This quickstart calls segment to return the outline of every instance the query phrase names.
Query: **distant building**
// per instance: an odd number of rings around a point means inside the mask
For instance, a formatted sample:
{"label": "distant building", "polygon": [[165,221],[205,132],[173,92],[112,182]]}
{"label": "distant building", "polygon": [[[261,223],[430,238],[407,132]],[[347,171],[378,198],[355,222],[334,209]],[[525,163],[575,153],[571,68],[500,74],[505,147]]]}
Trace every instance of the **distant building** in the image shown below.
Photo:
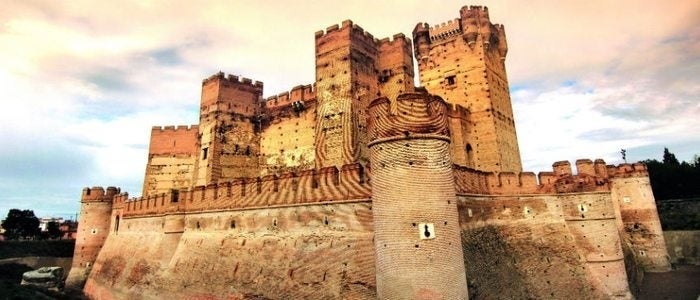
{"label": "distant building", "polygon": [[39,220],[40,222],[39,226],[42,232],[44,232],[48,230],[48,224],[51,222],[57,222],[58,224],[62,224],[64,221],[64,219],[62,218],[48,217],[44,218],[40,218]]}
{"label": "distant building", "polygon": [[77,235],[77,232],[78,222],[71,220],[67,220],[59,224],[59,229],[61,232],[61,239],[76,239]]}

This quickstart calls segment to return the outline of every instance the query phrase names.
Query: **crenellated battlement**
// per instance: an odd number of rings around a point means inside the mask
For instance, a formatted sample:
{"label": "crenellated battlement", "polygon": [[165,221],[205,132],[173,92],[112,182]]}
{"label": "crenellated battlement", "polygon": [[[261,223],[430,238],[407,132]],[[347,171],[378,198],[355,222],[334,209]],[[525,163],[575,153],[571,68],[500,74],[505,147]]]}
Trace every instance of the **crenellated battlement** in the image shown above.
{"label": "crenellated battlement", "polygon": [[[189,212],[213,210],[231,210],[292,205],[333,201],[356,201],[370,198],[371,193],[368,174],[360,164],[343,165],[340,170],[335,167],[329,167],[318,169],[310,169],[296,173],[292,172],[283,173],[278,176],[272,175],[253,178],[241,178],[230,181],[209,184],[205,186],[196,186],[190,189],[174,190],[164,193],[147,197],[132,198],[124,202],[124,215],[129,217],[177,212]],[[119,196],[119,201],[123,201],[123,196]]]}
{"label": "crenellated battlement", "polygon": [[368,110],[369,115],[367,127],[369,136],[368,140],[373,141],[400,136],[408,136],[416,134],[423,135],[434,135],[449,136],[447,117],[448,106],[446,102],[439,97],[425,93],[406,93],[398,96],[393,106],[387,98],[383,97],[376,99],[370,103]]}
{"label": "crenellated battlement", "polygon": [[161,133],[168,132],[180,132],[184,131],[187,132],[194,131],[198,131],[199,129],[199,125],[195,124],[193,125],[181,125],[173,126],[175,125],[159,126],[152,126],[152,130],[151,128],[152,133],[155,132]]}
{"label": "crenellated battlement", "polygon": [[380,39],[375,43],[377,43],[379,47],[386,46],[390,46],[395,47],[397,43],[398,45],[399,43],[401,47],[410,47],[411,45],[411,40],[402,33],[396,33],[398,34],[394,34],[391,38],[387,37]]}
{"label": "crenellated battlement", "polygon": [[410,48],[411,40],[402,33],[395,34],[391,37],[387,37],[380,39],[373,36],[370,32],[365,30],[360,26],[354,23],[350,20],[345,20],[339,25],[337,24],[327,27],[325,31],[321,30],[315,33],[315,37],[317,40],[340,31],[349,30],[352,39],[356,41],[361,41],[379,47],[386,45],[391,45],[393,46],[398,43],[403,46],[408,45]]}
{"label": "crenellated battlement", "polygon": [[207,78],[202,81],[202,85],[205,85],[217,81],[225,82],[234,85],[248,86],[256,88],[262,90],[263,86],[263,82],[255,81],[251,79],[244,77],[240,77],[237,75],[233,75],[231,74],[227,75],[223,72],[219,72]]}
{"label": "crenellated battlement", "polygon": [[489,17],[488,6],[483,6],[474,5],[470,6],[463,6],[460,10],[460,15],[464,17],[465,16],[472,16],[485,17],[488,21]]}
{"label": "crenellated battlement", "polygon": [[120,193],[120,189],[116,187],[110,186],[105,190],[103,187],[96,186],[90,188],[86,187],[82,189],[81,202],[107,202],[111,201],[114,196]]}
{"label": "crenellated battlement", "polygon": [[621,164],[617,166],[611,165],[606,165],[606,170],[609,177],[614,178],[642,177],[648,176],[648,171],[646,165],[640,162],[630,164]]}
{"label": "crenellated battlement", "polygon": [[449,20],[446,24],[445,22],[429,27],[429,33],[430,41],[432,42],[446,39],[453,36],[458,35],[462,33],[461,23],[459,18],[455,18],[457,19]]}
{"label": "crenellated battlement", "polygon": [[128,192],[122,192],[124,193],[119,193],[113,196],[113,204],[122,204],[129,200],[129,196]]}
{"label": "crenellated battlement", "polygon": [[351,25],[352,27],[351,34],[351,38],[357,41],[361,41],[367,44],[373,45],[377,45],[380,41],[372,35],[372,34],[365,30],[357,24],[353,24],[351,20],[347,20],[343,22],[343,27]]}
{"label": "crenellated battlement", "polygon": [[179,125],[177,126],[153,126],[151,130],[149,149],[149,156],[154,155],[193,155],[196,151],[197,138],[199,131],[199,125]]}
{"label": "crenellated battlement", "polygon": [[[473,194],[517,195],[534,194],[550,194],[609,191],[610,171],[600,167],[605,165],[604,161],[600,159],[593,161],[589,159],[580,159],[575,162],[577,172],[573,173],[570,162],[566,161],[557,161],[552,166],[552,171],[541,172],[536,175],[532,172],[515,173],[511,172],[484,172],[461,166],[454,166],[455,172],[455,180],[458,193]],[[631,166],[627,167],[622,165],[618,167],[609,166],[609,168],[621,169],[626,174],[632,174],[638,170]]]}
{"label": "crenellated battlement", "polygon": [[370,33],[358,25],[353,23],[353,21],[349,20],[344,20],[340,25],[336,24],[327,27],[325,31],[321,30],[315,33],[315,37],[317,40],[332,34],[336,32],[348,30],[350,31],[350,33],[354,38],[363,40],[368,43],[372,44],[376,44],[380,41]]}
{"label": "crenellated battlement", "polygon": [[266,98],[263,103],[263,107],[268,109],[272,108],[288,106],[295,102],[304,102],[314,100],[316,92],[313,85],[299,85],[294,87],[289,91],[283,92],[277,95]]}

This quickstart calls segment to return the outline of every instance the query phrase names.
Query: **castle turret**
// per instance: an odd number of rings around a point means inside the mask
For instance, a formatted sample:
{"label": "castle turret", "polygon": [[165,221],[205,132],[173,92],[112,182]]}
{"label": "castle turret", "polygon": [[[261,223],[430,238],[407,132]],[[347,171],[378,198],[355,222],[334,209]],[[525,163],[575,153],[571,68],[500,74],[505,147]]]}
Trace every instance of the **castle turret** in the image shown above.
{"label": "castle turret", "polygon": [[632,165],[626,164],[618,166],[609,166],[607,170],[611,184],[611,196],[619,207],[623,228],[622,236],[628,247],[632,250],[635,262],[647,272],[662,272],[671,270],[668,253],[653,193],[651,188],[647,170],[645,164],[637,163]]}
{"label": "castle turret", "polygon": [[81,209],[79,218],[77,235],[71,270],[66,281],[66,287],[76,289],[81,289],[106,239],[109,234],[112,221],[112,200],[115,195],[119,194],[119,189],[110,186],[106,190],[101,187],[83,188],[81,199]]}
{"label": "castle turret", "polygon": [[429,27],[425,24],[418,24],[413,31],[414,48],[419,66],[420,84],[431,93],[439,96],[451,104],[464,107],[468,112],[466,122],[451,122],[450,127],[452,139],[451,151],[455,164],[485,171],[506,172],[521,172],[522,168],[504,60],[507,50],[503,25],[491,24],[487,7],[476,6],[468,7],[461,8],[459,18]]}
{"label": "castle turret", "polygon": [[415,54],[417,61],[427,60],[430,52],[430,44],[429,25],[426,23],[418,23],[415,27],[413,31],[414,47]]}
{"label": "castle turret", "polygon": [[376,99],[370,104],[368,125],[370,161],[372,172],[372,202],[375,237],[377,295],[379,299],[468,299],[467,287],[460,235],[453,174],[449,148],[449,137],[447,117],[447,104],[438,97],[427,94],[410,93],[401,95],[397,98],[393,114],[390,101],[385,98]]}

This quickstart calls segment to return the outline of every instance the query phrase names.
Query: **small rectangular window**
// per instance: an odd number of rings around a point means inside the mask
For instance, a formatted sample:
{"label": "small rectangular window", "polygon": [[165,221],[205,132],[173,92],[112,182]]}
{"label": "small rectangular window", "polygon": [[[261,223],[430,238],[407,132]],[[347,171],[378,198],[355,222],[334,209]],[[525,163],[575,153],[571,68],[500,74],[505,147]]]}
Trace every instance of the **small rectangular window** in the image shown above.
{"label": "small rectangular window", "polygon": [[451,76],[449,76],[445,78],[446,84],[446,85],[450,86],[455,85],[456,81],[455,77],[457,76],[453,75]]}
{"label": "small rectangular window", "polygon": [[208,155],[208,148],[203,148],[202,155],[202,160],[206,160]]}

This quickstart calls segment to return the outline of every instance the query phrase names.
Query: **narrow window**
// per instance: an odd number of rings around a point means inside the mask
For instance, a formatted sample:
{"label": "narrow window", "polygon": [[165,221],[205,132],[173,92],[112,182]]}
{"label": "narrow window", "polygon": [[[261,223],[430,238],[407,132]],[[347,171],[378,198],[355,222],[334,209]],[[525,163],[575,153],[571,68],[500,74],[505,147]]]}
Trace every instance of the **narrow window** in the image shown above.
{"label": "narrow window", "polygon": [[206,160],[208,155],[208,148],[203,148],[202,155],[202,160]]}
{"label": "narrow window", "polygon": [[115,220],[115,224],[114,231],[115,233],[118,232],[119,227],[120,217],[118,216],[116,216]]}
{"label": "narrow window", "polygon": [[455,85],[456,81],[455,77],[457,76],[453,75],[451,76],[449,76],[445,78],[446,81],[446,85],[450,86]]}
{"label": "narrow window", "polygon": [[472,167],[473,165],[473,150],[471,145],[469,144],[467,144],[466,146],[467,158],[468,162]]}

